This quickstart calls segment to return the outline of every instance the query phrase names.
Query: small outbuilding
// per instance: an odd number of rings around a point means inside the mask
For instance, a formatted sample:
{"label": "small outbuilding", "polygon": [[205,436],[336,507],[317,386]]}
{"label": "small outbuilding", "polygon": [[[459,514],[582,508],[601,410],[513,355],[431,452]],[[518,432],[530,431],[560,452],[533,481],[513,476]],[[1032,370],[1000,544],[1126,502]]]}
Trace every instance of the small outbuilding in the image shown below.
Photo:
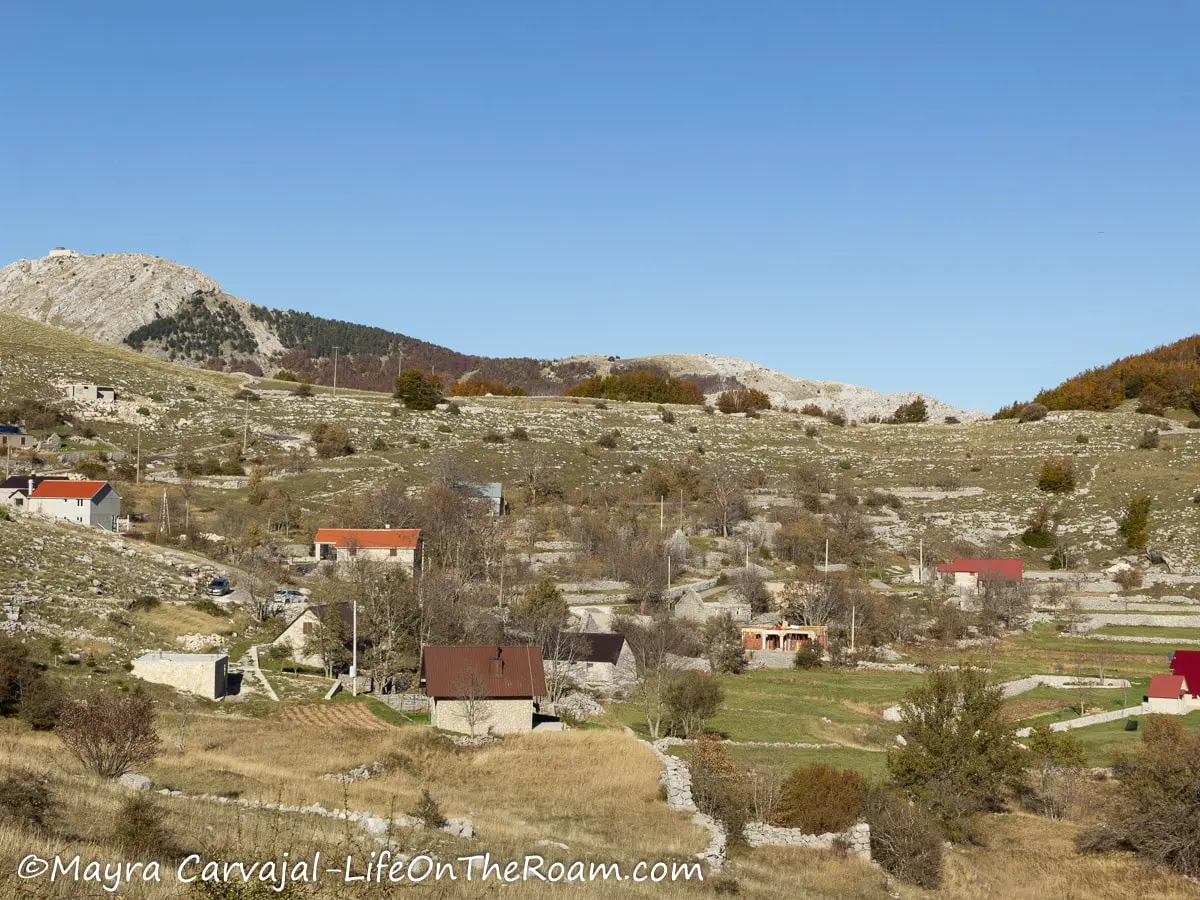
{"label": "small outbuilding", "polygon": [[181,691],[216,701],[227,694],[228,654],[196,654],[153,651],[135,659],[133,663],[132,674],[148,682],[167,685]]}
{"label": "small outbuilding", "polygon": [[68,398],[73,401],[79,402],[110,405],[115,403],[117,399],[117,392],[114,387],[85,383],[73,383],[68,386]]}
{"label": "small outbuilding", "polygon": [[1152,676],[1145,699],[1146,712],[1175,715],[1184,715],[1188,710],[1190,697],[1186,680],[1183,676],[1161,674]]}

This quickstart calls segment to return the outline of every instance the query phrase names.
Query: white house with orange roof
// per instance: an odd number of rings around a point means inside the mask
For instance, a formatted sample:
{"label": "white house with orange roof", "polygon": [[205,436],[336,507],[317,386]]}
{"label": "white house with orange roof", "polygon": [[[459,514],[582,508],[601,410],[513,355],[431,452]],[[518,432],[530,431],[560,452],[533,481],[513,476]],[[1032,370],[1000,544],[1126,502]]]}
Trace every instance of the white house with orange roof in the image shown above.
{"label": "white house with orange roof", "polygon": [[74,479],[64,480],[46,480],[37,483],[29,493],[25,508],[32,514],[111,531],[117,530],[117,522],[120,512],[120,497],[108,481]]}
{"label": "white house with orange roof", "polygon": [[361,529],[319,528],[314,538],[313,557],[320,562],[330,560],[345,563],[360,559],[383,562],[401,565],[412,575],[419,571],[421,563],[421,538],[419,529]]}

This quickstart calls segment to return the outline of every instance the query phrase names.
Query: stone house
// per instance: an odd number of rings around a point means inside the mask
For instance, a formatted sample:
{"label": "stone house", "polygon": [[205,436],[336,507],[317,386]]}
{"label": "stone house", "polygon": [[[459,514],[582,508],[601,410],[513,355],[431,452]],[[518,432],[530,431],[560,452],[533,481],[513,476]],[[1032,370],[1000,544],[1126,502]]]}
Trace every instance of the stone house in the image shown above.
{"label": "stone house", "polygon": [[70,400],[84,403],[115,404],[118,395],[115,387],[84,383],[73,383],[68,386],[67,395]]}
{"label": "stone house", "polygon": [[685,620],[703,624],[709,615],[709,611],[699,594],[693,588],[687,588],[671,605],[672,616],[677,619]]}
{"label": "stone house", "polygon": [[35,485],[27,496],[26,507],[30,513],[60,520],[116,532],[120,509],[120,497],[109,482],[78,479],[45,479]]}
{"label": "stone house", "polygon": [[353,619],[354,613],[351,603],[309,605],[304,608],[290,620],[280,635],[271,642],[271,646],[284,649],[298,665],[314,668],[323,668],[326,661],[316,645],[319,632],[326,628],[333,628],[338,633],[330,636],[330,641],[340,640],[344,652],[348,659],[352,651]]}
{"label": "stone house", "polygon": [[359,559],[391,563],[403,566],[411,577],[420,571],[422,542],[419,529],[359,529],[319,528],[314,538],[312,558],[318,561],[334,561],[346,563]]}
{"label": "stone house", "polygon": [[0,450],[10,451],[27,449],[35,446],[36,442],[34,438],[26,433],[19,426],[10,424],[0,424]]}
{"label": "stone house", "polygon": [[488,733],[503,734],[531,731],[538,700],[546,695],[546,690],[541,647],[527,645],[431,645],[424,648],[421,670],[425,693],[429,697],[430,723],[432,727],[475,736]]}
{"label": "stone house", "polygon": [[555,639],[549,641],[543,649],[545,667],[565,668],[569,676],[579,685],[604,693],[615,693],[625,690],[636,681],[636,664],[633,652],[622,634],[602,632],[560,632]]}
{"label": "stone house", "polygon": [[227,694],[227,680],[228,658],[227,654],[197,654],[156,651],[147,653],[134,660],[131,674],[148,682],[167,685],[181,691],[213,700],[219,699]]}

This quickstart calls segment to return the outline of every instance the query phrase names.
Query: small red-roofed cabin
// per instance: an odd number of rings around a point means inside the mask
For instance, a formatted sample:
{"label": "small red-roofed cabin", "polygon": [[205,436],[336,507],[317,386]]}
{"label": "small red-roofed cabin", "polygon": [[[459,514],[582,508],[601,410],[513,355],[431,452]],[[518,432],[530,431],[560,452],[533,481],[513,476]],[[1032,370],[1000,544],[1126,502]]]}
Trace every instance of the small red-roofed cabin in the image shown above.
{"label": "small red-roofed cabin", "polygon": [[1152,677],[1145,697],[1146,712],[1179,715],[1185,714],[1188,710],[1190,696],[1185,678],[1180,675],[1159,674]]}

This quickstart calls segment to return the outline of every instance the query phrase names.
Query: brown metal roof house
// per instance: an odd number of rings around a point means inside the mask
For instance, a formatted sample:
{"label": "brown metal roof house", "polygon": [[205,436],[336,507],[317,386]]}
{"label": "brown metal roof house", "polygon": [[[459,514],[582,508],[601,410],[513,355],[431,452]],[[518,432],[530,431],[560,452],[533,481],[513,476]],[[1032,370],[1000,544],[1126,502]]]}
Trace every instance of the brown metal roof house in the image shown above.
{"label": "brown metal roof house", "polygon": [[541,648],[536,646],[516,645],[431,645],[424,648],[421,674],[430,703],[430,725],[439,729],[477,736],[490,733],[503,734],[532,731],[536,699],[545,696],[546,690]]}

